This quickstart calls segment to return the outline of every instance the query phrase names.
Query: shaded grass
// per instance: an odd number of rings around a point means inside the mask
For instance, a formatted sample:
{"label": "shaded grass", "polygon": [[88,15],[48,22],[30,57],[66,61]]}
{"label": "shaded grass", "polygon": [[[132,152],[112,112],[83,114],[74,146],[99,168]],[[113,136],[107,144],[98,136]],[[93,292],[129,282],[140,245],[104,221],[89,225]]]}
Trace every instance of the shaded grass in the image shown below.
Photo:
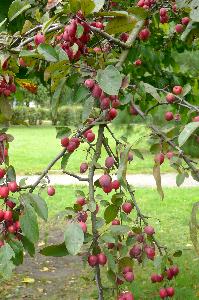
{"label": "shaded grass", "polygon": [[[183,300],[196,300],[199,296],[199,259],[193,249],[189,235],[189,223],[192,206],[194,202],[198,201],[198,188],[185,189],[173,188],[171,189],[165,189],[165,200],[161,201],[157,193],[154,189],[137,189],[136,194],[137,200],[144,214],[150,216],[150,222],[155,228],[157,233],[157,237],[163,245],[167,245],[171,254],[180,249],[183,251],[183,255],[179,258],[175,258],[175,263],[179,264],[180,268],[180,274],[175,281],[170,284],[176,288],[176,296],[172,299]],[[155,269],[152,262],[148,262],[142,269],[136,265],[135,270],[136,279],[134,283],[126,288],[131,288],[131,286],[136,299],[159,299],[157,292],[161,285],[162,284],[152,285],[149,279],[151,273],[155,271]],[[65,206],[70,206],[76,199],[75,194],[76,186],[67,187],[59,186],[57,188],[55,197],[49,198],[47,200],[49,207],[50,220],[54,222],[58,213],[64,210]],[[82,188],[86,193],[86,188]],[[102,215],[103,211],[101,210],[100,214]]]}
{"label": "shaded grass", "polygon": [[[48,164],[61,150],[59,139],[56,139],[56,128],[49,126],[27,127],[17,126],[9,129],[9,133],[13,134],[15,139],[10,146],[10,161],[15,167],[17,174],[33,174],[40,173]],[[152,173],[152,169],[154,164],[153,157],[149,152],[149,146],[147,142],[149,132],[142,126],[132,126],[127,133],[123,127],[113,129],[117,137],[123,135],[128,136],[129,143],[133,144],[133,148],[141,150],[144,156],[144,160],[135,157],[133,161],[128,168],[128,173]],[[89,162],[90,157],[87,151],[88,147],[84,142],[80,148],[71,155],[68,164],[68,168],[73,172],[79,172],[79,167],[81,163],[88,159]],[[161,166],[162,172],[173,172],[173,169],[169,165],[168,159],[164,161],[166,162]],[[109,133],[107,136],[112,149],[116,150],[115,144]],[[60,170],[60,161],[53,166],[52,170]],[[101,162],[103,165],[106,156],[107,156],[103,148]]]}

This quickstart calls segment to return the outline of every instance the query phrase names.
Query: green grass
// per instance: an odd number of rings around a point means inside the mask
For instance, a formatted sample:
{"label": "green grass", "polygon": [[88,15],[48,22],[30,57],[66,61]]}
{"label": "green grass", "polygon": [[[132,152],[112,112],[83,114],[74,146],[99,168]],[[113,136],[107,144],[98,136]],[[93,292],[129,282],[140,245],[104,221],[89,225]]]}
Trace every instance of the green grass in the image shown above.
{"label": "green grass", "polygon": [[[61,151],[60,142],[56,137],[56,132],[55,128],[48,126],[50,127],[27,127],[17,126],[9,129],[9,131],[16,139],[10,144],[10,161],[15,167],[17,174],[33,174],[40,173],[57,154]],[[144,160],[135,157],[133,161],[128,168],[128,173],[152,173],[153,163],[154,165],[153,156],[148,152],[149,147],[147,140],[149,134],[144,127],[138,126],[134,126],[128,132],[129,136],[128,141],[133,144],[133,148],[141,150],[144,156]],[[87,150],[88,146],[84,143],[80,148],[71,155],[67,168],[73,172],[79,172],[79,165],[86,160],[88,154],[88,162],[90,158]],[[169,165],[168,159],[161,167],[163,173],[174,171]],[[124,132],[120,129],[116,128],[114,131],[117,137],[120,137]],[[114,142],[108,134],[109,142],[113,150],[116,150]],[[60,161],[52,169],[53,171],[60,170]],[[105,150],[103,150],[101,162],[103,165],[106,155]]]}
{"label": "green grass", "polygon": [[[183,250],[183,255],[179,258],[175,258],[175,263],[179,264],[180,268],[180,274],[177,278],[176,281],[171,283],[176,289],[176,296],[172,299],[181,300],[197,300],[199,296],[199,259],[193,249],[189,235],[189,222],[192,206],[194,202],[198,201],[198,188],[184,189],[174,188],[170,189],[165,189],[165,200],[161,201],[155,189],[136,189],[136,198],[144,214],[151,217],[150,222],[155,228],[157,233],[157,237],[163,245],[166,244],[172,253],[179,249]],[[161,286],[161,284],[151,284],[149,278],[150,274],[155,271],[152,262],[148,262],[143,268],[135,266],[136,281],[132,285],[132,289],[136,300],[151,299],[160,299],[157,296],[157,291]],[[55,197],[49,198],[47,200],[49,207],[50,221],[54,220],[58,224],[57,214],[67,206],[71,205],[75,200],[75,186],[67,187],[59,186],[57,188]],[[85,186],[82,190],[86,191]]]}

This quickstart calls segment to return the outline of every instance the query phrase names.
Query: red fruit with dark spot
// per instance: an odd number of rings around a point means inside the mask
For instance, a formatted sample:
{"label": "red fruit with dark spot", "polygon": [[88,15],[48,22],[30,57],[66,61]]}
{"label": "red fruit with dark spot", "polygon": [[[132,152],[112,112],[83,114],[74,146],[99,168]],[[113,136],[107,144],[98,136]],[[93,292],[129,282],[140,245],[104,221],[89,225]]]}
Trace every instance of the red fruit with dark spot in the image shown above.
{"label": "red fruit with dark spot", "polygon": [[154,228],[151,226],[149,225],[145,227],[144,230],[144,231],[147,235],[152,236],[155,232]]}
{"label": "red fruit with dark spot", "polygon": [[106,175],[102,175],[99,179],[99,183],[101,187],[107,187],[111,185],[111,177],[109,175],[105,174]]}
{"label": "red fruit with dark spot", "polygon": [[88,133],[92,133],[92,131],[93,130],[89,129],[83,133],[83,135],[86,139]]}
{"label": "red fruit with dark spot", "polygon": [[13,216],[12,211],[8,210],[6,211],[4,211],[4,220],[7,221],[11,221]]}
{"label": "red fruit with dark spot", "polygon": [[84,84],[87,88],[92,89],[94,87],[95,83],[95,81],[91,79],[86,79],[88,80],[85,80]]}
{"label": "red fruit with dark spot", "polygon": [[154,283],[158,282],[158,274],[152,274],[151,277],[151,282]]}
{"label": "red fruit with dark spot", "polygon": [[187,25],[189,24],[190,20],[190,18],[188,17],[184,17],[183,19],[182,17],[181,23],[186,26]]}
{"label": "red fruit with dark spot", "polygon": [[22,67],[26,67],[27,66],[23,58],[19,58],[19,65]]}
{"label": "red fruit with dark spot", "polygon": [[176,276],[179,274],[179,270],[178,266],[172,266],[170,269],[173,275]]}
{"label": "red fruit with dark spot", "polygon": [[175,291],[173,287],[168,287],[167,289],[166,287],[167,296],[169,297],[173,297],[175,293]]}
{"label": "red fruit with dark spot", "polygon": [[0,221],[1,223],[4,219],[4,211],[2,210],[0,210]]}
{"label": "red fruit with dark spot", "polygon": [[95,84],[92,90],[92,96],[95,98],[100,98],[101,94],[102,94],[102,90],[99,86],[98,84]]}
{"label": "red fruit with dark spot", "polygon": [[120,221],[117,219],[116,219],[112,221],[112,225],[120,225]]}
{"label": "red fruit with dark spot", "polygon": [[118,300],[134,300],[134,297],[132,293],[130,292],[123,292],[119,295]]}
{"label": "red fruit with dark spot", "polygon": [[50,185],[47,189],[47,192],[49,196],[51,196],[55,195],[55,188],[51,186]]}
{"label": "red fruit with dark spot", "polygon": [[175,27],[175,31],[178,33],[182,33],[183,29],[183,25],[181,24],[177,24]]}
{"label": "red fruit with dark spot", "polygon": [[43,34],[39,33],[37,33],[34,37],[34,42],[37,47],[39,44],[45,43],[45,36]]}
{"label": "red fruit with dark spot", "polygon": [[98,264],[98,260],[97,256],[93,255],[90,255],[88,258],[88,262],[91,267],[93,267],[97,265]]}
{"label": "red fruit with dark spot", "polygon": [[112,188],[116,190],[120,188],[120,182],[118,180],[114,180],[111,184]]}
{"label": "red fruit with dark spot", "polygon": [[163,153],[159,153],[158,155],[157,153],[154,159],[155,162],[161,165],[164,161],[164,154]]}
{"label": "red fruit with dark spot", "polygon": [[140,40],[144,41],[148,40],[151,34],[150,30],[148,28],[144,28],[146,29],[142,29],[139,33],[139,36]]}
{"label": "red fruit with dark spot", "polygon": [[104,266],[107,262],[107,258],[105,254],[103,253],[101,253],[97,255],[99,265],[100,265]]}
{"label": "red fruit with dark spot", "polygon": [[120,36],[120,40],[123,42],[126,42],[128,40],[129,36],[130,35],[126,33],[122,33]]}
{"label": "red fruit with dark spot", "polygon": [[133,272],[128,272],[124,274],[124,277],[127,282],[132,282],[134,280],[134,276]]}
{"label": "red fruit with dark spot", "polygon": [[11,91],[7,89],[6,88],[3,92],[6,97],[9,97],[11,93]]}
{"label": "red fruit with dark spot", "polygon": [[63,137],[61,140],[61,144],[63,147],[67,147],[69,143],[69,138],[67,137]]}
{"label": "red fruit with dark spot", "polygon": [[0,178],[2,179],[6,173],[5,169],[0,169]]}
{"label": "red fruit with dark spot", "polygon": [[173,88],[173,92],[175,95],[179,95],[183,92],[183,88],[180,86],[174,86]]}
{"label": "red fruit with dark spot", "polygon": [[169,280],[172,280],[174,275],[171,269],[172,268],[166,270],[167,279]]}
{"label": "red fruit with dark spot", "polygon": [[160,289],[159,294],[161,299],[162,298],[163,299],[167,297],[167,292],[165,288],[161,288],[163,289]]}
{"label": "red fruit with dark spot", "polygon": [[148,259],[153,260],[154,260],[155,254],[155,249],[152,247],[149,246],[145,247],[145,252],[146,254]]}
{"label": "red fruit with dark spot", "polygon": [[170,93],[168,94],[167,94],[166,98],[167,102],[171,104],[171,103],[175,102],[175,98],[174,94]]}
{"label": "red fruit with dark spot", "polygon": [[123,273],[124,274],[126,274],[128,272],[132,272],[133,271],[132,268],[133,267],[127,266],[125,268],[124,266]]}
{"label": "red fruit with dark spot", "polygon": [[107,157],[105,161],[105,166],[108,168],[112,168],[114,165],[115,161],[113,157]]}
{"label": "red fruit with dark spot", "polygon": [[117,277],[116,281],[117,285],[121,285],[125,282],[123,280],[118,277]]}
{"label": "red fruit with dark spot", "polygon": [[13,82],[12,84],[10,84],[9,88],[12,93],[15,93],[16,91],[16,86]]}
{"label": "red fruit with dark spot", "polygon": [[0,187],[0,197],[5,198],[7,198],[9,194],[9,188],[7,186],[4,186]]}
{"label": "red fruit with dark spot", "polygon": [[18,186],[16,181],[12,181],[14,182],[9,182],[8,185],[9,191],[12,192],[16,192],[18,190]]}
{"label": "red fruit with dark spot", "polygon": [[80,166],[80,173],[82,174],[86,172],[88,168],[88,164],[86,163],[82,163]]}
{"label": "red fruit with dark spot", "polygon": [[160,8],[160,12],[159,10],[160,16],[165,17],[163,16],[167,15],[167,9],[165,8]]}
{"label": "red fruit with dark spot", "polygon": [[130,249],[129,254],[132,258],[137,258],[139,255],[140,257],[140,255],[142,251],[141,247],[139,245],[135,245]]}
{"label": "red fruit with dark spot", "polygon": [[5,202],[8,207],[12,209],[16,206],[16,203],[12,202],[14,201],[8,200]]}
{"label": "red fruit with dark spot", "polygon": [[71,144],[72,143],[75,143],[76,144],[76,148],[78,148],[80,144],[80,139],[78,137],[74,137],[70,139]]}
{"label": "red fruit with dark spot", "polygon": [[79,224],[81,227],[83,232],[86,233],[87,231],[87,227],[86,223],[85,223],[81,221],[80,220]]}
{"label": "red fruit with dark spot", "polygon": [[111,104],[112,106],[112,108],[118,108],[121,104],[121,103],[118,99],[114,99],[116,100],[113,100]]}
{"label": "red fruit with dark spot", "polygon": [[161,274],[162,275],[157,275],[157,282],[162,282],[164,278],[165,277]]}
{"label": "red fruit with dark spot", "polygon": [[107,116],[108,120],[114,120],[112,119],[116,118],[117,114],[117,110],[115,108],[111,108],[108,112]]}
{"label": "red fruit with dark spot", "polygon": [[112,191],[112,185],[110,184],[109,186],[103,187],[103,191],[108,194],[109,193]]}
{"label": "red fruit with dark spot", "polygon": [[77,147],[77,146],[75,142],[71,142],[71,140],[66,148],[69,153],[71,153],[75,151]]}
{"label": "red fruit with dark spot", "polygon": [[109,243],[107,244],[108,248],[109,249],[113,249],[115,245],[114,243]]}
{"label": "red fruit with dark spot", "polygon": [[16,231],[18,231],[21,227],[20,226],[20,222],[18,221],[17,220],[14,224]]}
{"label": "red fruit with dark spot", "polygon": [[174,116],[172,112],[166,112],[165,115],[165,119],[166,121],[170,121],[174,119]]}
{"label": "red fruit with dark spot", "polygon": [[78,215],[78,217],[77,218],[79,222],[84,222],[85,223],[87,221],[88,215],[87,213],[82,211],[83,212],[79,212]]}
{"label": "red fruit with dark spot", "polygon": [[132,203],[128,202],[125,202],[124,204],[123,202],[122,209],[125,213],[130,214],[133,208],[133,207]]}
{"label": "red fruit with dark spot", "polygon": [[95,135],[92,131],[91,133],[88,133],[86,138],[89,143],[94,141],[95,139]]}
{"label": "red fruit with dark spot", "polygon": [[136,235],[136,239],[139,243],[143,243],[144,241],[144,235],[142,234],[138,234]]}
{"label": "red fruit with dark spot", "polygon": [[128,160],[129,162],[133,160],[133,153],[130,151],[128,154]]}
{"label": "red fruit with dark spot", "polygon": [[109,108],[110,106],[110,99],[106,97],[107,98],[103,98],[101,101],[100,106],[102,110],[105,110]]}
{"label": "red fruit with dark spot", "polygon": [[86,199],[84,197],[80,197],[76,200],[76,204],[78,204],[82,206],[86,204]]}

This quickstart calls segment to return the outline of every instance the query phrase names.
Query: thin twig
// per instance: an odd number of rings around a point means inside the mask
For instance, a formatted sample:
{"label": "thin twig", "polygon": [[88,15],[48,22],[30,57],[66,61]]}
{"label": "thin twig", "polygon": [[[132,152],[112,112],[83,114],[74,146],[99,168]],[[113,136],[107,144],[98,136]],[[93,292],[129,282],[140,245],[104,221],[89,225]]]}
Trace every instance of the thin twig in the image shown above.
{"label": "thin twig", "polygon": [[89,179],[87,178],[85,178],[72,173],[67,171],[63,171],[63,173],[75,178],[79,180],[80,181],[87,181],[88,183]]}

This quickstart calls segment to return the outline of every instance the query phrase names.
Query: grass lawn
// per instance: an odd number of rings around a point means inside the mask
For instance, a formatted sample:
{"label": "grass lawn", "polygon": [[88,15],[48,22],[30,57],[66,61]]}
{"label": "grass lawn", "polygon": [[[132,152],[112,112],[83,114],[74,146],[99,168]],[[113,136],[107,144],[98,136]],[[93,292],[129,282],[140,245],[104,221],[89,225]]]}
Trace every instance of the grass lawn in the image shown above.
{"label": "grass lawn", "polygon": [[[199,259],[193,249],[189,236],[189,222],[192,206],[194,202],[198,201],[198,188],[185,189],[175,188],[170,189],[165,189],[165,200],[161,201],[157,193],[154,189],[137,189],[136,194],[137,200],[144,214],[145,214],[151,217],[150,222],[155,228],[157,232],[157,238],[164,244],[168,246],[172,253],[180,249],[183,251],[183,255],[179,258],[175,258],[175,263],[179,264],[180,268],[180,274],[177,278],[176,281],[171,283],[176,289],[176,296],[172,299],[181,300],[197,300],[199,297]],[[152,262],[150,262],[142,268],[135,266],[135,273],[136,279],[134,283],[128,288],[132,288],[136,300],[151,299],[160,299],[157,295],[157,291],[161,286],[161,284],[150,284],[149,275],[156,270],[155,269]],[[56,195],[51,198],[49,196],[47,200],[49,207],[50,222],[56,222],[58,225],[57,214],[75,201],[75,186],[68,187],[58,186],[56,191]],[[82,189],[86,191],[86,187]],[[95,299],[91,297],[90,299]]]}
{"label": "grass lawn", "polygon": [[[13,134],[15,139],[10,146],[10,161],[15,167],[17,174],[33,174],[40,173],[57,154],[61,151],[60,142],[56,137],[56,132],[55,128],[46,126],[34,127],[17,126],[9,129],[9,133]],[[143,160],[135,157],[133,161],[128,168],[128,173],[152,173],[153,163],[154,165],[153,156],[148,151],[149,147],[147,140],[149,134],[144,127],[139,126],[135,126],[127,133],[129,134],[128,141],[133,144],[133,148],[137,148],[142,151],[145,159]],[[84,144],[69,158],[68,169],[73,172],[79,172],[79,165],[86,160],[88,146]],[[161,167],[163,173],[169,172],[173,172],[173,170],[169,165],[168,159]],[[118,128],[113,130],[118,138],[125,132]],[[60,163],[57,163],[51,170],[60,170]],[[104,162],[106,155],[104,149],[101,162]],[[108,137],[113,148],[115,147],[110,135]]]}

